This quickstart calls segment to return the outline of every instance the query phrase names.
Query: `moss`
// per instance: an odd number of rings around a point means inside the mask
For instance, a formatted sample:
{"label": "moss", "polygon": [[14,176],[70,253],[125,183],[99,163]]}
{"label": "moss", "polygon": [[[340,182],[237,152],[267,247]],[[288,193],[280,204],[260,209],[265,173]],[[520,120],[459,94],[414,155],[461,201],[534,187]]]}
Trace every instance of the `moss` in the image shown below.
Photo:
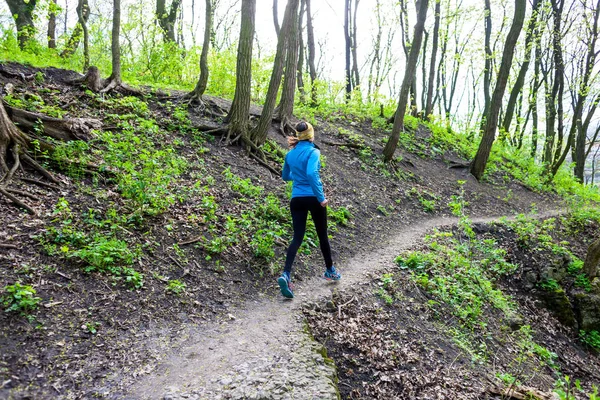
{"label": "moss", "polygon": [[572,305],[563,288],[559,286],[549,290],[545,290],[541,292],[541,296],[545,302],[546,306],[561,323],[572,328],[576,325],[576,320]]}

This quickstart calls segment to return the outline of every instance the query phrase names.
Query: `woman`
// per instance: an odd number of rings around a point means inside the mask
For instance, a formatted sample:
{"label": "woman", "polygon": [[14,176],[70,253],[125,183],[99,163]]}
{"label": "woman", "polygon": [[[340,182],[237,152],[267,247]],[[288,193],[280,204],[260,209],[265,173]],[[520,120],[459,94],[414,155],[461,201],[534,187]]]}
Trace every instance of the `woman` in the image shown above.
{"label": "woman", "polygon": [[288,137],[288,143],[291,149],[286,156],[283,168],[282,177],[285,181],[293,181],[292,198],[290,204],[294,234],[293,239],[288,249],[284,271],[277,281],[280,287],[282,295],[287,298],[293,298],[294,294],[291,285],[291,276],[292,266],[297,252],[304,238],[308,212],[310,212],[315,225],[326,267],[323,277],[328,280],[338,281],[342,276],[333,265],[327,231],[327,200],[324,194],[323,187],[319,174],[320,164],[320,152],[314,144],[314,130],[310,123],[301,122],[296,125],[297,137]]}

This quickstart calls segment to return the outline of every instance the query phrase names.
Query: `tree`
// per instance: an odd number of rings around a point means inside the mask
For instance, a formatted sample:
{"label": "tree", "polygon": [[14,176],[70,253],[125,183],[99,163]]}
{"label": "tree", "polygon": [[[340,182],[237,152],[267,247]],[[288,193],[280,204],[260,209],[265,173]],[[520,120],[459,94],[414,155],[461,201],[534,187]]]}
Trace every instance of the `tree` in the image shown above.
{"label": "tree", "polygon": [[56,16],[58,11],[58,7],[55,0],[50,0],[48,7],[49,7],[48,12],[48,29],[47,33],[48,41],[48,48],[56,49]]}
{"label": "tree", "polygon": [[428,118],[433,111],[433,94],[435,74],[435,68],[439,37],[440,19],[441,10],[440,7],[441,0],[435,0],[435,16],[434,29],[432,43],[432,52],[431,56],[429,73],[427,93],[427,97],[425,108],[425,117]]}
{"label": "tree", "polygon": [[600,271],[598,267],[600,263],[600,239],[598,239],[589,246],[584,264],[583,270],[590,280],[596,277],[600,277]]}
{"label": "tree", "polygon": [[485,55],[484,78],[483,88],[484,96],[484,107],[483,118],[487,118],[491,100],[490,94],[492,70],[492,61],[493,55],[490,42],[491,42],[492,23],[491,16],[491,7],[490,0],[485,0],[484,5],[485,40]]}
{"label": "tree", "polygon": [[307,41],[308,59],[309,73],[311,81],[311,101],[313,106],[317,105],[317,89],[316,85],[317,75],[315,61],[315,47],[314,32],[311,9],[311,0],[305,0],[306,4],[307,24]]}
{"label": "tree", "polygon": [[79,24],[83,32],[84,48],[84,63],[83,70],[86,71],[89,67],[89,34],[87,26],[87,18],[89,15],[89,8],[87,0],[79,0],[77,8],[77,12],[79,20]]}
{"label": "tree", "polygon": [[37,0],[31,0],[27,1],[21,0],[6,0],[11,14],[15,21],[17,32],[17,36],[20,48],[24,48],[28,40],[34,37],[35,33],[35,26],[33,20],[33,12],[36,6]]}
{"label": "tree", "polygon": [[107,92],[121,85],[122,82],[121,77],[120,45],[119,36],[120,38],[120,15],[121,11],[120,6],[120,0],[113,0],[113,16],[111,44],[112,60],[112,72],[108,80],[108,83],[102,92]]}
{"label": "tree", "polygon": [[249,142],[248,133],[249,111],[251,96],[251,76],[252,72],[251,68],[253,44],[255,29],[255,22],[256,0],[242,0],[241,23],[237,54],[236,73],[236,86],[233,101],[229,112],[226,118],[226,122],[228,122],[228,128],[227,143],[237,142],[239,138]]}
{"label": "tree", "polygon": [[289,0],[285,12],[281,28],[279,32],[276,53],[267,94],[259,121],[255,128],[251,131],[250,138],[257,146],[261,146],[266,140],[269,125],[270,126],[283,73],[284,62],[289,49],[292,45],[289,41],[289,34],[291,27],[291,19],[295,19],[295,13],[297,13],[298,5],[299,0]]}
{"label": "tree", "polygon": [[[596,44],[598,37],[598,21],[600,14],[600,0],[599,0],[593,14],[593,23],[588,27],[589,31],[586,39],[587,51],[583,75],[577,92],[572,95],[575,100],[573,116],[565,149],[559,157],[555,158],[551,171],[552,177],[556,174],[564,161],[570,149],[574,147],[574,160],[576,164],[574,173],[576,178],[579,182],[583,182],[586,149],[585,146],[587,135],[587,129],[583,129],[582,118],[584,105],[590,90],[592,72],[596,64],[597,51]],[[560,146],[556,153],[559,154]],[[593,110],[597,108],[594,105]]]}
{"label": "tree", "polygon": [[278,37],[280,33],[280,28],[278,18],[278,0],[273,0],[273,8],[272,6],[273,13],[273,17],[276,34]]}
{"label": "tree", "polygon": [[175,42],[175,23],[177,19],[177,14],[182,1],[183,0],[173,0],[169,12],[167,12],[166,7],[166,0],[157,0],[156,5],[156,15],[157,21],[159,25],[163,31],[164,37],[165,42]]}
{"label": "tree", "polygon": [[194,90],[186,96],[191,100],[202,103],[202,97],[207,87],[209,74],[208,63],[208,57],[213,21],[213,13],[212,0],[205,0],[206,5],[205,18],[205,26],[203,43],[200,61],[200,76]]}
{"label": "tree", "polygon": [[298,52],[297,79],[297,84],[300,94],[300,102],[305,103],[306,99],[306,95],[303,74],[304,70],[305,48],[304,44],[303,25],[303,19],[305,11],[306,0],[301,0],[300,5],[300,10],[298,18]]}
{"label": "tree", "polygon": [[484,119],[486,124],[482,124],[483,132],[481,141],[476,155],[471,165],[471,172],[479,181],[483,175],[495,137],[498,120],[503,97],[507,83],[514,53],[514,49],[523,26],[526,9],[526,0],[515,0],[515,9],[512,25],[506,39],[501,63],[490,105],[488,114]]}
{"label": "tree", "polygon": [[296,86],[298,55],[298,0],[290,0],[293,6],[289,21],[287,45],[285,70],[282,91],[280,101],[275,111],[276,117],[280,122],[280,130],[285,133],[290,127],[290,122],[293,112]]}
{"label": "tree", "polygon": [[532,13],[528,24],[525,41],[525,57],[514,85],[511,91],[504,118],[503,125],[504,132],[508,134],[510,129],[510,125],[513,118],[514,110],[517,102],[517,98],[522,91],[525,82],[525,78],[530,64],[532,48],[532,43],[535,37],[534,35],[537,30],[537,25],[538,9],[541,2],[538,0],[533,0]]}
{"label": "tree", "polygon": [[413,41],[411,44],[409,56],[407,60],[404,76],[400,92],[400,97],[397,109],[395,113],[394,120],[393,130],[383,151],[384,161],[389,162],[392,158],[396,149],[399,138],[400,132],[404,130],[404,121],[410,88],[414,80],[424,29],[429,0],[419,0],[418,5],[418,9],[417,22],[414,29]]}
{"label": "tree", "polygon": [[349,99],[354,88],[359,87],[359,77],[357,55],[356,51],[357,43],[356,15],[359,2],[359,0],[354,0],[354,8],[352,4],[352,0],[345,0],[344,28],[345,46],[345,62],[346,84],[346,98]]}
{"label": "tree", "polygon": [[87,27],[86,25],[89,18],[90,10],[88,0],[79,0],[77,8],[78,22],[74,28],[68,40],[64,49],[59,55],[64,58],[69,57],[76,51],[79,45],[82,34],[84,37],[84,42],[86,34],[84,30],[84,24],[87,31]]}

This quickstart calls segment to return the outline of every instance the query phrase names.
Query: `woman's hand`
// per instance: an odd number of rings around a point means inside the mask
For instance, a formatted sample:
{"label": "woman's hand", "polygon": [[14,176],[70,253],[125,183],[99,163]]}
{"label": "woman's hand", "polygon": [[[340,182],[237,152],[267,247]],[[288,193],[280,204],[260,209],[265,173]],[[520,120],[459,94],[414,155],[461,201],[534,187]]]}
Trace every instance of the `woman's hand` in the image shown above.
{"label": "woman's hand", "polygon": [[326,199],[320,203],[322,207],[326,207],[328,203],[328,200]]}

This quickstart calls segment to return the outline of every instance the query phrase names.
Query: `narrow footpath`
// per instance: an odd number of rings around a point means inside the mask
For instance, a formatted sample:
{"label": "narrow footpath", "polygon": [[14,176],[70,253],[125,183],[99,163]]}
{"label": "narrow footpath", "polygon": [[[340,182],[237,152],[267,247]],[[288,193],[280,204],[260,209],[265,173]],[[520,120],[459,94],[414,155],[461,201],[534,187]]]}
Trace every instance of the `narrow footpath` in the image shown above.
{"label": "narrow footpath", "polygon": [[[295,287],[295,298],[291,301],[279,296],[271,296],[246,304],[245,308],[230,314],[224,319],[201,328],[196,327],[188,330],[184,345],[167,354],[154,370],[143,376],[139,376],[126,397],[133,399],[211,399],[273,399],[338,399],[335,368],[322,354],[322,347],[311,339],[304,326],[301,308],[311,303],[323,301],[331,296],[334,291],[344,291],[383,272],[393,264],[394,258],[402,252],[414,248],[431,229],[452,225],[458,223],[458,218],[442,217],[424,220],[403,228],[373,251],[361,253],[338,266],[342,273],[342,280],[336,283],[329,283],[318,277],[312,278]],[[472,223],[488,223],[500,217],[473,218]],[[548,212],[539,217],[555,215],[558,212]],[[274,291],[278,290],[274,281]]]}

